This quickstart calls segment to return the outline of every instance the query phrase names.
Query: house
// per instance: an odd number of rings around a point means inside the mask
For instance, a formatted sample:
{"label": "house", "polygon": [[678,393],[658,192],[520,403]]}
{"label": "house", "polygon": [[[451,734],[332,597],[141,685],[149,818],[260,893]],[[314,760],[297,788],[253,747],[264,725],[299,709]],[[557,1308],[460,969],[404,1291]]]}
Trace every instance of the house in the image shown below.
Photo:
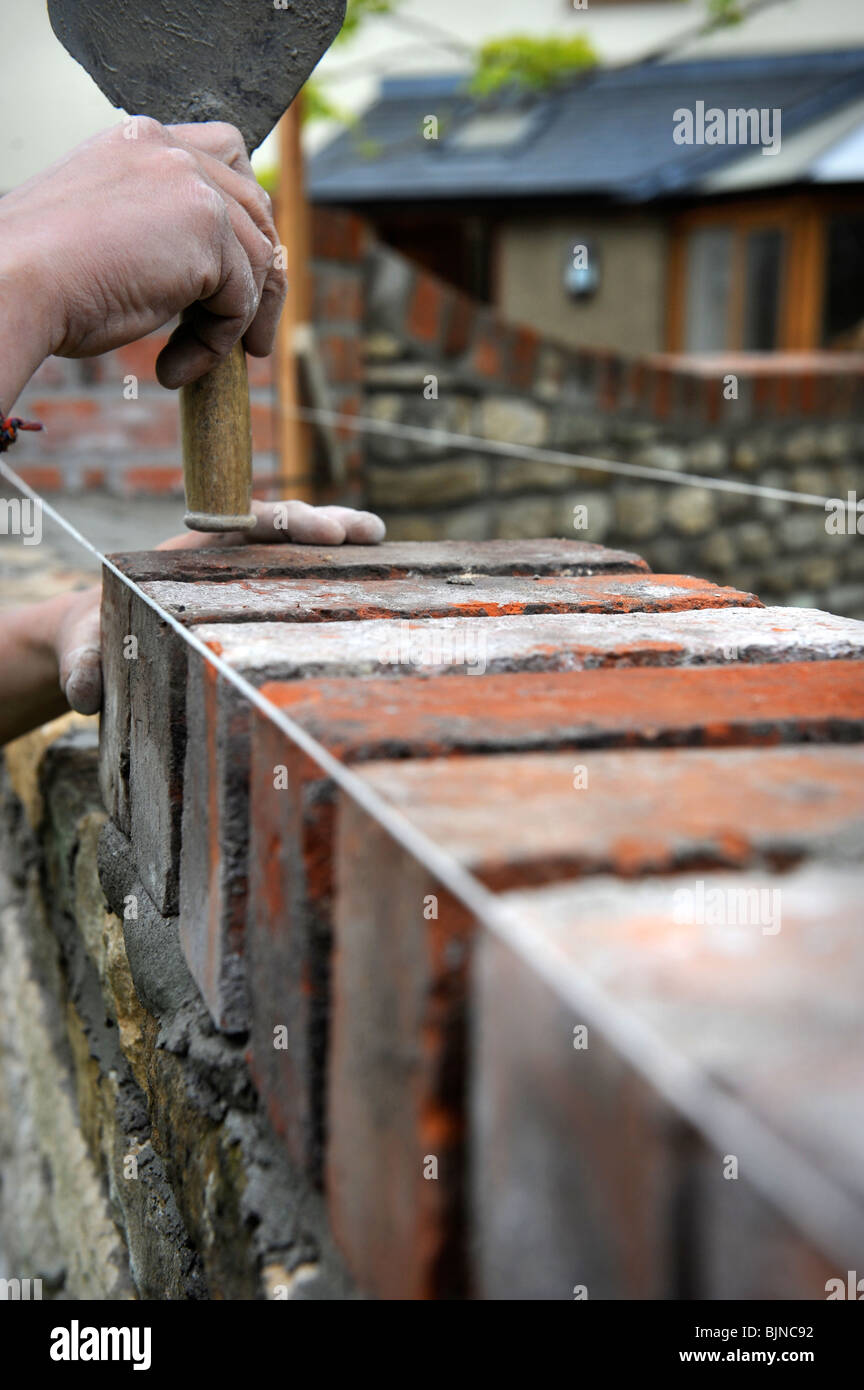
{"label": "house", "polygon": [[503,314],[571,344],[643,353],[838,349],[862,345],[864,333],[864,47],[855,50],[751,55],[599,68],[550,93],[511,92],[481,102],[469,96],[463,76],[388,79],[359,127],[343,132],[311,160],[308,185],[313,202],[350,208],[370,220],[382,240]]}

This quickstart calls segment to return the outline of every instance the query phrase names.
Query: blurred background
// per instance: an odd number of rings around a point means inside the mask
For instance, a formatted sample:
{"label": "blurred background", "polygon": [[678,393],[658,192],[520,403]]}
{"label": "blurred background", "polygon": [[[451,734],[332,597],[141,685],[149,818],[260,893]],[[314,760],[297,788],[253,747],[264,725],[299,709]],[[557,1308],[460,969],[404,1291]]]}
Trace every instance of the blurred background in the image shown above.
{"label": "blurred background", "polygon": [[[276,356],[250,363],[258,493],[367,504],[385,515],[391,538],[574,536],[638,550],[658,572],[694,572],[779,601],[864,617],[864,564],[851,509],[842,527],[827,528],[824,498],[858,502],[864,445],[864,13],[859,0],[822,0],[817,19],[806,0],[534,0],[438,0],[433,20],[420,0],[349,0],[348,24],[295,106],[254,158],[260,179],[275,195],[291,290]],[[176,398],[156,386],[152,364],[167,332],[97,360],[47,362],[15,408],[47,428],[18,442],[13,464],[37,490],[62,497],[61,508],[104,550],[148,544],[183,528]],[[0,99],[0,191],[11,189],[85,137],[120,118],[53,36],[43,5],[6,0],[6,67]],[[25,571],[36,586],[74,561],[47,530],[44,545],[27,550],[3,536],[1,583],[21,597]],[[675,142],[682,109],[695,117],[693,143]],[[749,143],[733,142],[733,112],[741,113]]]}

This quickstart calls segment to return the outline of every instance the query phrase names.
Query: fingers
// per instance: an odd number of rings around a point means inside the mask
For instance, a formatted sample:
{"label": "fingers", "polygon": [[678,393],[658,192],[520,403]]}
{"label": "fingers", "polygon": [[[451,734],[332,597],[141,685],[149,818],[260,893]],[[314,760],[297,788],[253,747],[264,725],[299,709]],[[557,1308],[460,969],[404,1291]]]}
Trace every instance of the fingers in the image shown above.
{"label": "fingers", "polygon": [[382,520],[371,513],[340,506],[314,507],[300,501],[264,502],[253,500],[252,508],[257,518],[255,530],[247,534],[247,541],[255,543],[293,542],[310,544],[337,545],[347,542],[357,544],[376,544],[385,538],[386,528]]}
{"label": "fingers", "polygon": [[90,715],[98,712],[102,702],[102,687],[99,594],[98,588],[81,596],[81,601],[74,606],[62,627],[58,640],[58,654],[60,685],[71,708],[81,714]]}
{"label": "fingers", "polygon": [[156,362],[157,376],[162,385],[174,389],[197,379],[225,356],[242,336],[247,350],[262,357],[271,351],[286,290],[285,272],[273,264],[278,243],[269,196],[255,181],[239,132],[219,122],[200,127],[169,127],[176,144],[163,155],[193,163],[197,174],[195,218],[200,225],[198,237],[204,260],[197,302],[188,310]]}
{"label": "fingers", "polygon": [[207,122],[174,124],[166,127],[171,136],[180,143],[189,146],[254,179],[252,168],[242,135],[236,127],[226,122]]}
{"label": "fingers", "polygon": [[316,509],[321,513],[331,516],[344,528],[346,541],[355,544],[377,544],[384,540],[386,533],[386,526],[382,519],[373,513],[340,506],[328,506]]}
{"label": "fingers", "polygon": [[[287,278],[281,265],[276,266],[274,258],[279,249],[278,235],[273,218],[272,202],[268,194],[256,181],[247,160],[248,173],[242,174],[209,153],[199,155],[204,172],[226,197],[234,231],[246,250],[256,274],[258,301],[256,313],[244,334],[244,346],[254,356],[265,356],[272,350],[279,318],[287,290]],[[253,254],[261,250],[256,238],[250,238],[247,218],[267,241],[266,257],[260,282],[257,272],[260,268],[253,261]],[[236,215],[235,206],[245,212],[246,218]],[[223,127],[227,131],[233,131],[233,127]]]}

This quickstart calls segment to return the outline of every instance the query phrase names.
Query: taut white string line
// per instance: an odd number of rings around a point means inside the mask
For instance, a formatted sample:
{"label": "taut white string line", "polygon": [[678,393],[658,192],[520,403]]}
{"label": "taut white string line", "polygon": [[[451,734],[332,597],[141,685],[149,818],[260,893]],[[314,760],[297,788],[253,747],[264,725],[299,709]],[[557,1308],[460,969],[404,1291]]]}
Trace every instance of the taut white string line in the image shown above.
{"label": "taut white string line", "polygon": [[[310,407],[282,407],[285,414],[309,422],[340,426],[366,433],[387,435],[417,442],[435,442],[500,456],[548,463],[576,470],[591,470],[624,476],[740,494],[817,507],[824,509],[839,499],[753,483],[599,458],[452,432],[434,427],[414,426],[362,416],[346,415],[336,411]],[[864,498],[857,508],[864,510]]]}
{"label": "taut white string line", "polygon": [[830,1245],[841,1262],[854,1256],[863,1213],[852,1199],[691,1061],[671,1048],[652,1026],[620,1006],[613,996],[584,972],[576,974],[563,946],[548,935],[537,935],[446,850],[441,848],[259,691],[95,547],[0,458],[0,475],[34,502],[78,544],[124,584],[191,648],[301,750],[474,917],[479,925],[524,960],[572,1010],[574,1018],[600,1030],[600,1035],[721,1153],[734,1152],[746,1156],[748,1179],[766,1200],[819,1243]]}

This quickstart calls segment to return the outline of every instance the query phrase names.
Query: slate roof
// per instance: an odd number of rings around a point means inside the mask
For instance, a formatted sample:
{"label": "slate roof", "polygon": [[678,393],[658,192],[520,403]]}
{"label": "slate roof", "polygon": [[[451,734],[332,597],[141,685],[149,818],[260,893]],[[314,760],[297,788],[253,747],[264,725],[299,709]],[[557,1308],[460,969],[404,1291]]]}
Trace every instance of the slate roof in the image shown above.
{"label": "slate roof", "polygon": [[[674,110],[704,101],[707,108],[781,108],[784,139],[864,95],[864,49],[644,65],[593,72],[552,94],[535,97],[516,95],[498,97],[498,109],[521,107],[533,114],[529,129],[515,142],[495,148],[467,150],[454,147],[449,138],[483,108],[466,95],[463,77],[389,79],[383,83],[379,99],[364,116],[359,132],[343,132],[310,161],[309,190],[313,201],[352,204],[361,202],[535,197],[577,194],[637,202],[686,193],[721,166],[753,155],[752,147],[676,145],[672,139]],[[423,119],[430,114],[438,115],[441,135],[437,141],[422,138]]]}

